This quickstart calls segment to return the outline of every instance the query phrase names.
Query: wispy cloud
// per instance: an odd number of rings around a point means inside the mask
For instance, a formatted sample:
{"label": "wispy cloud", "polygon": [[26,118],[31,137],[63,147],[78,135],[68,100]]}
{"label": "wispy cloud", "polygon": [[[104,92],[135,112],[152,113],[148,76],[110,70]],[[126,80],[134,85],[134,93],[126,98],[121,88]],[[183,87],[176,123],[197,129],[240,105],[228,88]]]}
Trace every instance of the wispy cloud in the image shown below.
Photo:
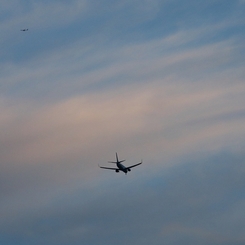
{"label": "wispy cloud", "polygon": [[[74,192],[64,189],[63,194],[52,198],[46,203],[42,203],[37,212],[33,209],[23,209],[22,215],[15,219],[15,223],[6,220],[7,226],[1,228],[5,231],[11,224],[12,230],[22,237],[30,236],[34,239],[39,239],[40,243],[46,240],[64,244],[71,240],[76,244],[78,241],[100,243],[94,235],[94,229],[103,238],[103,242],[115,242],[121,232],[128,233],[125,237],[119,240],[119,244],[123,244],[127,241],[131,240],[145,244],[154,240],[158,245],[164,239],[167,244],[178,244],[181,240],[184,245],[190,240],[211,244],[233,243],[238,244],[244,241],[243,215],[244,203],[242,197],[242,192],[244,188],[244,156],[238,157],[227,154],[223,157],[219,155],[212,159],[206,159],[202,162],[185,163],[180,167],[163,171],[153,176],[149,176],[144,180],[140,178],[129,178],[126,183],[124,178],[112,178],[117,182],[118,186],[111,186],[111,180],[104,180],[104,183],[100,182],[101,186],[97,185],[93,188],[87,187],[87,190],[78,190]],[[31,202],[32,206],[35,201],[32,196]],[[141,236],[144,231],[144,240]],[[70,202],[71,198],[76,201]],[[38,207],[39,202],[34,207]]]}
{"label": "wispy cloud", "polygon": [[[87,5],[86,1],[79,1],[73,0],[68,4],[62,1],[56,2],[58,1],[52,1],[48,3],[44,1],[34,2],[27,2],[29,1],[23,2],[19,1],[11,2],[4,1],[3,6],[3,10],[8,12],[12,18],[6,17],[5,22],[2,22],[2,27],[8,23],[8,27],[14,27],[28,24],[29,28],[35,27],[36,28],[50,28],[58,25],[67,24],[77,18],[81,14],[85,12]],[[31,22],[28,20],[32,20]]]}
{"label": "wispy cloud", "polygon": [[[242,27],[244,23],[243,8],[240,1],[127,1],[74,1],[68,3],[53,1],[49,2],[43,1],[28,3],[2,1],[4,13],[0,26],[2,32],[0,62],[0,160],[1,164],[0,179],[0,243],[15,245],[42,244],[123,244],[127,243],[144,244],[191,244],[244,244],[244,203],[243,199],[244,181],[244,139],[245,125],[244,47]],[[127,159],[126,164],[134,163],[143,158],[143,165],[126,176],[99,169],[98,164],[107,164],[107,160],[113,160],[115,152]],[[20,27],[29,27],[30,31],[26,33],[19,32]]]}

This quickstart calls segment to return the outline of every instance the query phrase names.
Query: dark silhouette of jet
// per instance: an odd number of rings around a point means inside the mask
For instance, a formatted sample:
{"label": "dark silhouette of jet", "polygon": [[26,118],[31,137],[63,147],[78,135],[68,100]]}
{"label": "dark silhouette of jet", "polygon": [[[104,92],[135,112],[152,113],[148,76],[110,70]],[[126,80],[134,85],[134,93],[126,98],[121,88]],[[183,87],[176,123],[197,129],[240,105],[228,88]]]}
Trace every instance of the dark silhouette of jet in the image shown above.
{"label": "dark silhouette of jet", "polygon": [[28,29],[21,29],[21,31],[28,31]]}
{"label": "dark silhouette of jet", "polygon": [[118,160],[118,156],[116,152],[116,162],[110,162],[110,161],[107,163],[115,163],[117,166],[117,168],[104,167],[100,166],[98,167],[105,169],[113,170],[118,173],[120,171],[125,172],[123,173],[128,174],[126,173],[132,170],[130,169],[139,165],[142,164],[142,160],[141,162],[131,166],[127,167],[122,164],[120,164],[126,160],[122,160],[120,161]]}

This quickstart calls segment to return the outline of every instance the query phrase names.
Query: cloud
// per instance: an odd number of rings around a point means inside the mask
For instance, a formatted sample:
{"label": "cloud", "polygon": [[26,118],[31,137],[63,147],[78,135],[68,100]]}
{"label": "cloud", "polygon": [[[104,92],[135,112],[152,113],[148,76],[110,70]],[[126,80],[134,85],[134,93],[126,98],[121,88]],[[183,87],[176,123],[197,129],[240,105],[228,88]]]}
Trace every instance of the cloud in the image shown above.
{"label": "cloud", "polygon": [[[203,244],[241,244],[244,240],[244,220],[243,216],[244,204],[242,197],[244,186],[244,157],[227,153],[201,160],[197,158],[172,168],[163,168],[154,174],[148,174],[145,180],[141,177],[129,178],[125,182],[125,176],[101,180],[94,186],[67,192],[63,190],[62,194],[53,198],[45,205],[37,206],[33,209],[25,208],[19,218],[15,217],[14,225],[9,219],[5,225],[4,232],[10,224],[13,230],[20,237],[27,237],[40,240],[40,244],[45,241],[51,241],[55,244],[66,244],[69,240],[75,243],[84,242],[92,242],[96,244],[104,244],[118,240],[120,234],[126,234],[117,243],[122,244],[131,240],[137,243],[147,244],[152,241],[160,245],[163,239],[167,244],[179,244],[180,240],[184,244],[194,241]],[[112,185],[116,181],[118,185]],[[27,205],[33,205],[33,201]],[[95,231],[98,236],[94,236]]]}
{"label": "cloud", "polygon": [[67,46],[65,50],[59,49],[39,56],[22,64],[16,63],[5,63],[2,75],[2,94],[0,124],[1,128],[1,155],[5,167],[11,163],[20,166],[40,166],[49,164],[55,168],[50,173],[57,171],[57,175],[63,176],[69,167],[61,168],[68,162],[74,166],[80,161],[85,162],[86,169],[90,169],[89,162],[99,162],[99,156],[93,157],[94,150],[107,159],[110,148],[114,152],[120,149],[132,156],[145,152],[149,160],[157,158],[163,151],[165,160],[180,156],[184,153],[200,154],[200,150],[214,153],[225,148],[237,150],[243,148],[244,116],[244,87],[243,80],[244,70],[241,64],[241,57],[237,53],[237,39],[233,38],[222,41],[200,44],[193,47],[193,43],[200,40],[206,35],[213,35],[215,31],[223,30],[224,25],[210,28],[178,32],[170,36],[137,43],[111,47],[106,46],[94,48],[94,44],[77,42]]}
{"label": "cloud", "polygon": [[[190,85],[185,88],[181,84],[179,88],[174,85],[166,85],[159,82],[154,82],[150,85],[144,85],[141,89],[136,85],[128,85],[123,88],[110,90],[102,92],[92,92],[88,94],[41,106],[37,104],[29,105],[25,103],[16,107],[3,108],[1,119],[4,128],[2,145],[7,147],[12,144],[12,151],[8,155],[20,160],[24,157],[25,161],[29,162],[41,158],[44,162],[47,155],[47,161],[54,160],[52,156],[63,158],[65,154],[80,154],[81,147],[87,152],[87,147],[91,148],[94,143],[99,144],[103,142],[105,138],[112,140],[118,138],[128,140],[130,136],[137,135],[146,136],[157,133],[167,145],[173,140],[173,144],[185,141],[187,146],[189,141],[203,141],[209,134],[212,139],[215,131],[216,136],[233,134],[243,129],[244,112],[243,101],[244,86],[239,84],[224,87],[217,85],[210,89],[205,86],[198,90]],[[219,126],[221,120],[224,127]],[[230,100],[236,95],[236,100]],[[235,110],[237,115],[231,114]],[[217,115],[221,116],[219,121]]]}
{"label": "cloud", "polygon": [[[97,177],[97,164],[109,160],[119,150],[120,155],[127,153],[127,158],[134,162],[143,158],[146,162],[151,161],[144,167],[151,172],[160,167],[163,161],[165,166],[177,163],[183,156],[209,154],[214,154],[225,149],[234,152],[242,152],[244,145],[244,138],[242,132],[244,132],[244,87],[241,85],[212,88],[198,88],[190,86],[188,90],[182,86],[176,88],[175,84],[166,86],[159,81],[152,84],[139,87],[134,85],[100,91],[94,91],[87,94],[40,105],[39,103],[31,101],[17,101],[14,105],[12,100],[2,100],[0,121],[1,131],[1,159],[3,188],[2,195],[7,196],[29,189],[30,193],[37,189],[41,192],[52,185],[59,193],[59,186],[68,185],[65,189],[74,188],[81,177],[86,184],[92,177]],[[33,187],[28,187],[31,181]],[[232,99],[236,95],[236,100]]]}
{"label": "cloud", "polygon": [[[85,10],[87,5],[85,1],[78,1],[74,0],[67,4],[61,1],[57,2],[58,1],[52,1],[48,3],[44,1],[35,2],[29,3],[22,3],[19,1],[9,3],[5,2],[5,11],[7,10],[11,14],[11,18],[8,18],[6,21],[11,21],[7,24],[12,24],[12,27],[17,25],[17,22],[19,22],[18,25],[25,24],[29,23],[29,28],[35,27],[36,28],[44,27],[49,28],[55,25],[55,26],[68,23],[73,20]],[[32,20],[32,22],[29,21]]]}
{"label": "cloud", "polygon": [[[3,34],[1,54],[0,83],[1,87],[0,100],[0,160],[1,164],[0,187],[1,242],[5,244],[108,244],[114,243],[157,244],[240,244],[244,244],[244,203],[243,199],[244,181],[244,123],[245,117],[244,98],[244,44],[241,29],[244,17],[237,8],[238,2],[191,1],[187,3],[166,1],[126,1],[102,2],[73,1],[69,4],[58,1],[20,4],[17,0],[14,6],[5,0],[3,21],[0,27]],[[126,176],[98,168],[98,163],[106,165],[108,160],[113,160],[115,152],[127,160],[125,165],[137,162],[142,158],[144,163]],[[26,25],[27,20],[31,31],[22,35],[18,26]],[[14,35],[13,27],[19,31]]]}
{"label": "cloud", "polygon": [[[24,97],[31,96],[35,98],[42,97],[55,98],[66,95],[68,97],[76,93],[80,94],[89,89],[130,84],[155,82],[160,80],[168,86],[168,83],[176,83],[178,87],[186,83],[199,82],[201,84],[209,86],[215,75],[217,80],[242,79],[243,73],[242,66],[238,66],[242,58],[237,52],[238,46],[234,38],[209,44],[198,45],[197,47],[191,47],[192,43],[200,40],[200,30],[188,32],[179,32],[164,38],[133,44],[118,47],[117,45],[113,47],[103,46],[99,48],[85,40],[74,43],[63,50],[63,48],[42,54],[38,57],[22,64],[9,63],[5,63],[2,75],[2,82],[3,90],[5,95],[12,92],[17,93]],[[202,35],[210,35],[211,30],[207,30]],[[211,83],[219,85],[220,82]],[[219,29],[221,27],[216,27],[215,30]],[[234,64],[238,64],[233,68]],[[224,68],[229,67],[229,70]]]}

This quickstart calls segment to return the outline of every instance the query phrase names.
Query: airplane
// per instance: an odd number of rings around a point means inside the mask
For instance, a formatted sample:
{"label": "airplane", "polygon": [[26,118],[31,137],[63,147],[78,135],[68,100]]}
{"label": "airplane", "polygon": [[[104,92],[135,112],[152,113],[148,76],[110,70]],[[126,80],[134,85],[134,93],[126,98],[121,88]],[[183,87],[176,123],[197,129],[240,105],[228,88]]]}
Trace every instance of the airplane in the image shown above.
{"label": "airplane", "polygon": [[118,156],[116,152],[116,162],[110,162],[110,161],[107,163],[115,163],[117,166],[117,168],[103,167],[99,165],[100,168],[105,169],[113,170],[118,173],[120,171],[125,172],[123,173],[128,174],[126,173],[132,170],[130,169],[139,165],[142,164],[142,159],[141,162],[131,166],[127,167],[122,164],[120,164],[126,160],[122,160],[120,161],[118,160]]}
{"label": "airplane", "polygon": [[28,31],[28,29],[22,29],[19,31]]}

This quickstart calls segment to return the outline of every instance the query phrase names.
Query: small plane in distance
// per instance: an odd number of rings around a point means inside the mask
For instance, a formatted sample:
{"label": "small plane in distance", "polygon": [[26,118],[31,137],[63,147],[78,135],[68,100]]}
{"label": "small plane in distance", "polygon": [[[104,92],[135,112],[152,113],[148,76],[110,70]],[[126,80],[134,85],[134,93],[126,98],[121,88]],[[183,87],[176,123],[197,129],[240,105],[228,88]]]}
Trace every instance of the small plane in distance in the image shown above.
{"label": "small plane in distance", "polygon": [[110,162],[110,161],[107,163],[115,163],[117,166],[117,168],[104,167],[100,166],[99,167],[103,169],[106,169],[113,170],[118,173],[120,171],[125,172],[123,173],[128,174],[126,173],[132,170],[130,169],[139,165],[142,164],[142,159],[141,162],[131,166],[127,167],[122,164],[122,162],[126,161],[125,160],[121,160],[121,161],[118,160],[118,156],[116,152],[116,162]]}
{"label": "small plane in distance", "polygon": [[28,29],[22,29],[19,31],[28,31]]}

